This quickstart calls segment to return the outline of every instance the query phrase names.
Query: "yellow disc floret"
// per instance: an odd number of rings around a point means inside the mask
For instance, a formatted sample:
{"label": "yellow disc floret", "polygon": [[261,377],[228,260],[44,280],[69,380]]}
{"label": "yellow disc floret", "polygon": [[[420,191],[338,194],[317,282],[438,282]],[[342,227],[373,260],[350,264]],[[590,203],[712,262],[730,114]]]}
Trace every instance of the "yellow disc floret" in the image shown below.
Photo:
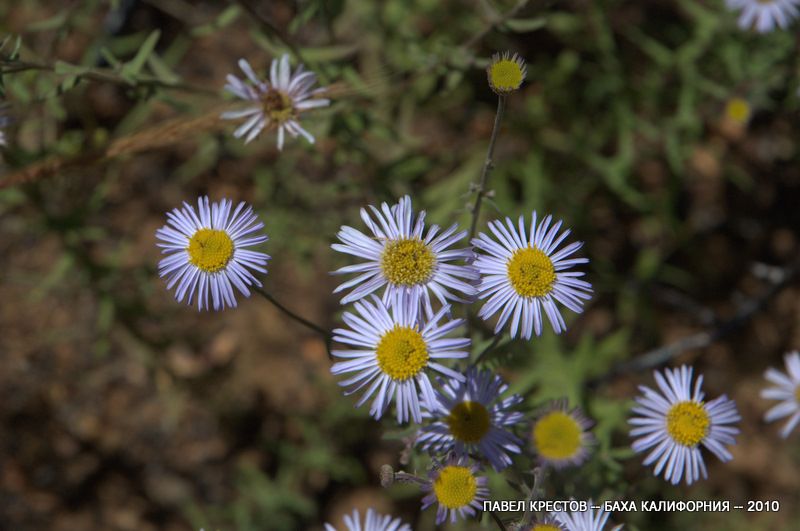
{"label": "yellow disc floret", "polygon": [[381,257],[381,267],[384,275],[390,283],[397,285],[408,286],[424,283],[432,276],[436,263],[435,255],[428,245],[419,239],[401,239],[387,242]]}
{"label": "yellow disc floret", "polygon": [[552,290],[556,275],[554,265],[548,256],[538,248],[532,247],[516,250],[507,263],[507,269],[509,280],[516,293],[523,297],[542,297],[546,295]]}
{"label": "yellow disc floret", "polygon": [[262,97],[262,104],[265,115],[274,122],[281,124],[294,117],[296,113],[292,103],[292,99],[285,93],[271,87]]}
{"label": "yellow disc floret", "polygon": [[483,439],[490,427],[490,419],[489,412],[481,403],[472,401],[465,401],[456,405],[445,419],[445,421],[448,426],[453,437],[460,441],[467,443],[476,443]]}
{"label": "yellow disc floret", "polygon": [[668,411],[666,417],[666,425],[667,431],[672,440],[679,444],[689,447],[695,446],[705,438],[708,432],[710,425],[710,418],[702,403],[691,401],[684,401],[674,404]]}
{"label": "yellow disc floret", "polygon": [[795,400],[798,402],[800,402],[800,385],[798,385],[795,389]]}
{"label": "yellow disc floret", "polygon": [[521,86],[526,74],[526,68],[523,60],[515,54],[510,58],[507,52],[502,55],[495,55],[487,69],[487,73],[489,84],[493,91],[501,95],[510,93],[516,90]]}
{"label": "yellow disc floret", "polygon": [[533,429],[533,439],[536,449],[541,457],[548,460],[564,460],[576,457],[580,450],[583,430],[578,421],[568,413],[561,411],[554,411],[542,417],[535,425]]}
{"label": "yellow disc floret", "polygon": [[468,506],[475,498],[477,491],[477,481],[470,468],[461,466],[450,465],[443,468],[433,483],[433,489],[439,503],[443,506],[449,509],[457,509]]}
{"label": "yellow disc floret", "polygon": [[751,112],[751,107],[747,101],[739,97],[735,97],[728,100],[725,109],[725,116],[729,119],[737,123],[743,124],[749,120]]}
{"label": "yellow disc floret", "polygon": [[559,527],[553,524],[536,524],[532,529],[532,531],[561,531],[563,530]]}
{"label": "yellow disc floret", "polygon": [[227,265],[233,255],[234,249],[234,243],[228,234],[222,230],[204,228],[198,230],[189,240],[188,250],[190,263],[202,270],[208,273],[213,273],[221,270]]}
{"label": "yellow disc floret", "polygon": [[382,336],[376,349],[376,355],[379,368],[388,376],[397,381],[404,381],[416,375],[427,365],[429,357],[427,346],[420,332],[410,327],[397,325]]}

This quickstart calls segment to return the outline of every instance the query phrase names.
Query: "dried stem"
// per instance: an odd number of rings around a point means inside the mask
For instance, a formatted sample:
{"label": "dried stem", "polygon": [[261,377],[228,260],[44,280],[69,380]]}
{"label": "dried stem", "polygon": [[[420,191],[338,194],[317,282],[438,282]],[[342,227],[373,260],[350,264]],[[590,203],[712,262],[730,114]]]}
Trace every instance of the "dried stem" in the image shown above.
{"label": "dried stem", "polygon": [[33,163],[20,169],[0,180],[0,190],[6,188],[40,180],[66,170],[86,167],[92,164],[125,155],[129,155],[153,149],[159,149],[204,132],[210,132],[222,128],[224,123],[219,117],[221,110],[228,107],[218,107],[200,116],[170,120],[139,132],[113,140],[106,146],[85,152],[74,157],[57,156]]}
{"label": "dried stem", "polygon": [[533,486],[529,491],[526,499],[525,508],[522,519],[520,522],[523,526],[530,523],[533,514],[530,510],[531,502],[536,500],[538,496],[538,492],[540,485],[542,473],[542,469],[537,467],[533,470],[534,480]]}
{"label": "dried stem", "polygon": [[793,264],[784,269],[780,275],[773,275],[772,284],[760,296],[745,300],[739,310],[731,319],[720,321],[716,327],[689,336],[669,344],[650,350],[628,361],[623,362],[615,366],[606,374],[587,383],[592,388],[619,375],[631,372],[640,372],[666,363],[683,352],[694,349],[704,348],[732,333],[744,325],[760,311],[779,293],[797,278],[800,268],[800,259],[796,259]]}

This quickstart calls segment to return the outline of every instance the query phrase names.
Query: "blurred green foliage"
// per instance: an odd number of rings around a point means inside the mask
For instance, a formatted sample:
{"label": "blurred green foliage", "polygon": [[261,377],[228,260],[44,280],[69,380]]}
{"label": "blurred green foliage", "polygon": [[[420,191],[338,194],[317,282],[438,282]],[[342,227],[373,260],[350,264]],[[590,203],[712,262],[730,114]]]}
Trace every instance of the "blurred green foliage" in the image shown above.
{"label": "blurred green foliage", "polygon": [[[24,211],[33,242],[54,235],[62,251],[47,270],[9,279],[33,285],[28,297],[35,302],[54,296],[67,281],[82,285],[96,301],[91,354],[103,358],[112,348],[111,331],[118,322],[131,329],[148,367],[159,366],[158,354],[185,330],[167,325],[158,333],[141,333],[140,322],[171,318],[147,315],[157,284],[154,263],[131,262],[134,244],[122,228],[103,223],[125,194],[154,198],[146,213],[158,216],[176,200],[213,190],[248,198],[267,220],[273,266],[316,288],[321,268],[333,269],[346,261],[328,249],[340,224],[359,226],[358,208],[409,193],[434,223],[469,225],[472,188],[482,168],[495,101],[483,78],[489,55],[496,50],[517,50],[528,62],[528,83],[510,98],[501,131],[484,217],[530,215],[531,210],[551,212],[585,242],[597,307],[614,326],[594,327],[574,315],[564,338],[547,333],[533,341],[503,345],[490,356],[490,365],[503,369],[531,414],[552,399],[564,397],[594,418],[597,443],[591,462],[579,470],[544,476],[546,496],[610,498],[711,498],[702,485],[690,491],[670,488],[639,467],[628,445],[626,419],[630,403],[615,391],[588,385],[642,348],[659,342],[661,322],[646,285],[692,292],[704,283],[693,260],[672,260],[702,248],[703,225],[691,221],[689,191],[698,178],[697,150],[711,151],[719,168],[712,178],[746,196],[772,168],[799,162],[794,148],[765,161],[747,160],[720,147],[729,141],[718,131],[727,100],[737,95],[749,102],[757,118],[793,145],[799,124],[785,117],[798,110],[798,58],[794,31],[760,35],[739,31],[722,2],[633,3],[620,0],[559,3],[492,1],[385,0],[278,2],[292,14],[283,30],[324,84],[341,85],[332,106],[307,118],[318,146],[293,141],[281,155],[272,152],[272,134],[246,146],[226,132],[202,131],[166,163],[169,174],[157,171],[130,184],[129,158],[107,161],[76,178],[72,174],[0,191],[2,216]],[[202,78],[236,71],[235,47],[208,58],[229,61],[203,70],[208,43],[225,43],[235,31],[261,69],[288,46],[239,6],[204,2],[197,14],[169,12],[174,3],[143,2],[138,8],[171,21],[164,27],[142,27],[111,33],[96,14],[123,3],[83,0],[66,9],[45,10],[45,3],[28,0],[25,9],[51,13],[0,48],[10,72],[0,76],[2,93],[14,105],[16,141],[4,153],[8,173],[50,157],[75,157],[152,126],[166,114],[195,117],[231,98]],[[329,400],[323,412],[295,416],[300,438],[286,441],[261,436],[255,446],[279,463],[268,471],[247,463],[236,464],[234,498],[213,504],[202,498],[185,505],[193,526],[249,530],[306,528],[326,517],[319,498],[334,496],[308,485],[308,476],[321,473],[342,490],[376,483],[360,456],[348,454],[371,421],[328,382],[313,382]],[[776,529],[785,518],[735,514],[614,515],[628,529]],[[91,113],[92,88],[106,84],[122,92],[125,109],[117,121]],[[519,498],[519,482],[530,483],[535,463],[522,460],[515,477],[491,476],[495,499]],[[85,41],[78,58],[68,61],[51,51],[76,34]],[[419,491],[405,486],[385,494],[406,507],[416,507]],[[386,436],[393,451],[409,430],[394,430],[386,420]],[[427,457],[414,455],[408,468],[421,471],[430,463]],[[280,289],[285,282],[271,272],[267,287]],[[421,516],[420,529],[433,528],[431,511]],[[0,6],[0,21],[8,18],[14,6]],[[32,68],[11,71],[18,59]],[[487,342],[477,331],[476,344]]]}

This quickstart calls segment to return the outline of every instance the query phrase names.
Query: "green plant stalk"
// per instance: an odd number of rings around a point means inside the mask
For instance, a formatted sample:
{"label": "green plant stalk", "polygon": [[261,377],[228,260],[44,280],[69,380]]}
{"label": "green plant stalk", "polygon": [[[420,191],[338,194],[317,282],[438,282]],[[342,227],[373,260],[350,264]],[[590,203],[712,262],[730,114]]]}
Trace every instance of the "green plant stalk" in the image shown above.
{"label": "green plant stalk", "polygon": [[486,191],[486,186],[490,173],[494,166],[493,161],[493,155],[499,130],[505,107],[505,96],[499,94],[498,99],[498,105],[496,114],[485,161],[477,188],[477,196],[472,211],[472,220],[469,235],[470,242],[475,234],[479,218],[482,201]]}

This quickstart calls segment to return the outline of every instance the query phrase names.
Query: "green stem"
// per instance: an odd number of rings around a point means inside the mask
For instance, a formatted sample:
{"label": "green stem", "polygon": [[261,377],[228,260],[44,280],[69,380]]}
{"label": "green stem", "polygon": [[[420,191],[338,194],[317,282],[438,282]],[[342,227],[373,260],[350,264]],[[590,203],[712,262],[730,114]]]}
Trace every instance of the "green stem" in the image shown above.
{"label": "green stem", "polygon": [[498,105],[486,157],[477,189],[477,196],[472,211],[472,220],[469,235],[470,242],[475,235],[479,218],[482,201],[486,191],[486,186],[490,173],[493,168],[493,155],[502,117],[504,113],[505,105],[505,96],[501,95],[498,98]]}
{"label": "green stem", "polygon": [[485,356],[496,348],[500,342],[502,338],[502,333],[498,333],[493,337],[492,341],[476,358],[470,365],[470,368],[476,367],[483,359]]}

